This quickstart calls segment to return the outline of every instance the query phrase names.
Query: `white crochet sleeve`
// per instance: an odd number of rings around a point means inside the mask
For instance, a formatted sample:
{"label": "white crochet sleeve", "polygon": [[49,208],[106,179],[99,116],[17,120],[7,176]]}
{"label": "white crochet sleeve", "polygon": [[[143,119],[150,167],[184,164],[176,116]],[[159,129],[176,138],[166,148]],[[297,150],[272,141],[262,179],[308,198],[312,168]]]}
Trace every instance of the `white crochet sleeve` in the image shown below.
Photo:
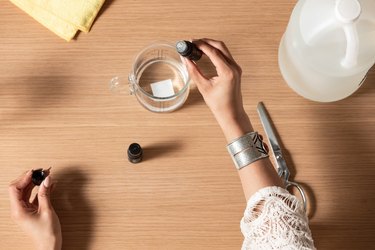
{"label": "white crochet sleeve", "polygon": [[252,196],[249,200],[241,222],[241,230],[244,236],[244,241],[242,247],[243,250],[248,249],[264,249],[268,250],[273,249],[315,249],[311,233],[308,224],[308,219],[304,210],[302,202],[297,198],[286,190],[279,187],[267,187],[260,190]]}

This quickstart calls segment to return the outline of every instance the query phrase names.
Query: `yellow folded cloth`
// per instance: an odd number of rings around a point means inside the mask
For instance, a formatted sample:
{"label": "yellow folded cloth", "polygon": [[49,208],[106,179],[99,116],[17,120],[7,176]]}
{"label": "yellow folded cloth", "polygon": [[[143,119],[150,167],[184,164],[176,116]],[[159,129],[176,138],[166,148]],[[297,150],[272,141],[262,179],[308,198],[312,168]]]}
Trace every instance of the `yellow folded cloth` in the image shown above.
{"label": "yellow folded cloth", "polygon": [[78,30],[88,32],[94,20],[105,0],[9,0],[14,4],[27,13],[43,25],[59,36],[69,42],[75,35]]}

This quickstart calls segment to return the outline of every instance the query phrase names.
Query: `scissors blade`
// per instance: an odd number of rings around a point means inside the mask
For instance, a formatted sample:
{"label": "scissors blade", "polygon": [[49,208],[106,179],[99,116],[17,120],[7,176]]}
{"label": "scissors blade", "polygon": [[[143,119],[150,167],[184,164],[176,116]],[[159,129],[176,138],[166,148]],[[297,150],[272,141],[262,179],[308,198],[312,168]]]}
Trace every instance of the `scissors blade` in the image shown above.
{"label": "scissors blade", "polygon": [[282,155],[281,147],[279,145],[279,141],[278,143],[277,138],[271,124],[270,119],[262,102],[259,102],[257,108],[258,113],[260,117],[262,124],[267,136],[270,143],[275,161],[278,174],[278,175],[286,180],[289,178],[289,171],[287,167],[286,163]]}
{"label": "scissors blade", "polygon": [[261,102],[259,102],[257,106],[257,110],[260,117],[261,122],[268,138],[272,149],[274,153],[280,153],[281,155],[281,149],[277,140],[277,138],[272,128],[272,127],[269,116],[268,116],[263,103]]}

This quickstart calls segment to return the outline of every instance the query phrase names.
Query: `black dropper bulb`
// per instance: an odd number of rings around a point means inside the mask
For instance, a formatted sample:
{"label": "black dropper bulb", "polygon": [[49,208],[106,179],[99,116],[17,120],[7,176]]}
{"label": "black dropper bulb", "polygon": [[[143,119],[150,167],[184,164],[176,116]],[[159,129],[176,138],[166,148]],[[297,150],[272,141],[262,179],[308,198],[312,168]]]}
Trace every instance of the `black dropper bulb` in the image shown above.
{"label": "black dropper bulb", "polygon": [[32,171],[32,180],[33,184],[37,185],[37,186],[41,185],[41,184],[46,177],[48,176],[49,172],[50,169],[44,170],[41,168]]}
{"label": "black dropper bulb", "polygon": [[187,41],[183,40],[176,42],[176,49],[178,53],[182,56],[194,61],[198,61],[201,57],[203,53],[194,43]]}

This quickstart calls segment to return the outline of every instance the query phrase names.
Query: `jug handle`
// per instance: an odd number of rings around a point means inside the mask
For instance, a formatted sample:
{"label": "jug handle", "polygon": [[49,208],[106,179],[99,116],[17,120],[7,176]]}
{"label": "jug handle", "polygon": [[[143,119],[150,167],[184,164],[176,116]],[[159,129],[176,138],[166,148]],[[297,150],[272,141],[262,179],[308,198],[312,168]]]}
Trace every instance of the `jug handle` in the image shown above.
{"label": "jug handle", "polygon": [[351,68],[356,66],[357,64],[358,57],[359,53],[359,41],[356,26],[353,22],[352,24],[345,24],[344,27],[344,31],[346,38],[347,43],[345,56],[341,62],[342,66],[346,68]]}
{"label": "jug handle", "polygon": [[357,31],[356,27],[356,23],[361,13],[361,6],[358,0],[336,0],[336,18],[344,24],[343,28],[345,35],[347,43],[345,56],[341,62],[341,65],[346,68],[356,67],[359,53],[359,40]]}

